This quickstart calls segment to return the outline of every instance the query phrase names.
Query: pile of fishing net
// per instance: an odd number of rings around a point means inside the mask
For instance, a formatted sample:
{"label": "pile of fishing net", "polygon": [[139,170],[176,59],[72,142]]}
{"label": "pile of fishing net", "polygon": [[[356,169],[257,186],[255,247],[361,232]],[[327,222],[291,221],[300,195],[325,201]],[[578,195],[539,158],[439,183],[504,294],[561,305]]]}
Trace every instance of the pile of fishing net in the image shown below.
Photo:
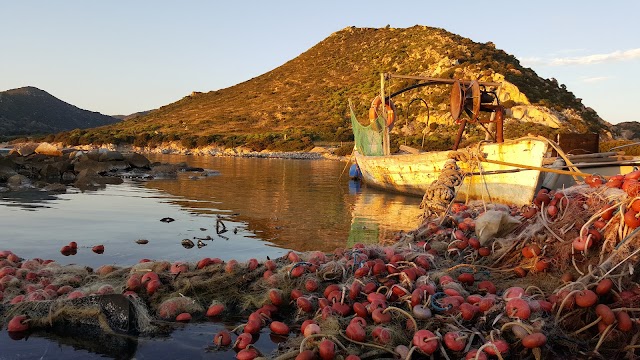
{"label": "pile of fishing net", "polygon": [[[398,235],[391,244],[357,245],[328,254],[320,252],[294,253],[260,262],[255,258],[243,263],[206,258],[196,263],[145,261],[130,267],[104,266],[95,270],[74,266],[62,266],[40,259],[24,260],[8,251],[0,252],[1,320],[12,333],[79,324],[99,333],[147,336],[171,330],[176,321],[202,321],[236,319],[241,324],[232,331],[220,331],[204,347],[223,350],[233,347],[241,359],[264,357],[281,359],[380,358],[482,358],[637,357],[640,292],[636,276],[640,248],[636,229],[640,223],[637,178],[633,175],[608,179],[587,179],[589,183],[562,190],[541,191],[531,205],[522,209],[479,202],[451,204],[443,216],[427,216],[417,230]],[[264,331],[280,336],[278,348],[272,354],[263,354],[252,344]]]}

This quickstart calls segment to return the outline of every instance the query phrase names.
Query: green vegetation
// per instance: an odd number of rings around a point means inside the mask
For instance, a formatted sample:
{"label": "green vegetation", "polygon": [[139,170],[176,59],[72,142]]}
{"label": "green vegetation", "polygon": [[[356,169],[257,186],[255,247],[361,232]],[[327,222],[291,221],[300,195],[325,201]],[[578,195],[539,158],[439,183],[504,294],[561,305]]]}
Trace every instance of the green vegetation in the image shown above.
{"label": "green vegetation", "polygon": [[348,142],[339,147],[340,148],[335,149],[333,153],[338,156],[349,156],[352,154],[354,147],[354,143],[352,142]]}
{"label": "green vegetation", "polygon": [[621,149],[614,151],[624,151],[625,155],[640,156],[640,144],[638,144],[638,141],[622,140],[614,140],[610,141],[600,142],[599,151],[604,152],[609,152],[612,148],[621,146],[628,145]]}
{"label": "green vegetation", "polygon": [[[72,130],[56,135],[55,139],[71,145],[89,143],[111,143],[153,147],[169,141],[177,142],[186,147],[199,147],[213,145],[228,147],[241,145],[256,151],[267,150],[304,150],[312,148],[314,142],[353,142],[348,105],[350,99],[359,120],[366,120],[371,100],[379,91],[380,72],[468,79],[493,80],[494,74],[501,74],[524,93],[532,104],[543,106],[558,112],[570,110],[576,116],[569,117],[567,128],[556,130],[535,124],[511,122],[504,129],[508,138],[534,133],[552,138],[559,131],[593,131],[602,133],[607,128],[594,111],[585,107],[566,87],[553,80],[541,79],[533,70],[521,66],[517,58],[498,49],[491,43],[478,43],[438,28],[415,26],[403,29],[346,28],[333,34],[294,59],[267,73],[231,87],[206,93],[193,93],[177,101],[150,112],[127,118],[118,124],[87,130]],[[432,150],[445,150],[452,145],[458,127],[447,117],[450,86],[433,86],[394,97],[399,114],[392,136],[395,148],[402,144]],[[482,129],[470,126],[463,143],[471,143],[485,138]],[[393,80],[390,85],[396,90],[415,83],[410,80]],[[428,104],[429,122],[427,124],[427,108],[422,102],[410,103],[418,97]],[[520,105],[511,99],[503,104],[508,108]],[[439,126],[432,121],[439,119]]]}

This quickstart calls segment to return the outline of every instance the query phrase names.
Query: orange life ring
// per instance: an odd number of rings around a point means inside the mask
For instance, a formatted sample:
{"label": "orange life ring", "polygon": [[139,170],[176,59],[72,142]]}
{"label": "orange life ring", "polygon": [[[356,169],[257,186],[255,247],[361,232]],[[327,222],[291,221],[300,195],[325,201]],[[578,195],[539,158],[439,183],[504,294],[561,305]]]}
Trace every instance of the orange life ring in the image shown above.
{"label": "orange life ring", "polygon": [[[387,113],[386,126],[390,128],[394,126],[393,125],[395,120],[395,114],[396,108],[394,104],[390,98],[385,103],[385,108]],[[373,100],[370,107],[369,112],[369,117],[370,121],[376,120],[378,116],[377,111],[378,113],[378,108],[382,103],[382,99],[380,96],[376,96]]]}

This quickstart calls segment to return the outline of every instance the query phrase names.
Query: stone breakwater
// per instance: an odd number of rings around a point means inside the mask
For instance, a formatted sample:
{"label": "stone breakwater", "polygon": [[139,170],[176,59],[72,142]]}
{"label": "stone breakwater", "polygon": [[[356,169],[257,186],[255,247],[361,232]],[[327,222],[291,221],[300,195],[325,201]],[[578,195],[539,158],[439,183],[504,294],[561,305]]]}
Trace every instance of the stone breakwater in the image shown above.
{"label": "stone breakwater", "polygon": [[[73,149],[87,152],[96,150],[105,151],[117,151],[125,154],[130,153],[153,154],[176,155],[210,156],[223,157],[264,158],[315,160],[324,159],[347,161],[349,156],[336,155],[334,147],[326,147],[318,146],[308,151],[290,151],[284,152],[263,150],[261,151],[255,151],[241,146],[232,148],[225,148],[211,145],[197,148],[186,148],[175,142],[164,143],[156,147],[141,147],[129,145],[122,145],[106,144],[98,146],[94,145],[81,145],[73,147]],[[65,147],[61,144],[55,144],[42,143],[58,152]],[[40,143],[16,144],[16,148],[28,146],[28,147],[39,146]],[[7,144],[0,144],[1,149],[5,145]]]}
{"label": "stone breakwater", "polygon": [[61,149],[48,143],[27,143],[17,145],[6,154],[0,154],[0,191],[11,191],[33,189],[41,189],[54,192],[65,192],[68,186],[74,186],[83,190],[89,190],[101,188],[109,184],[119,184],[123,182],[123,178],[138,178],[149,179],[157,177],[171,177],[182,171],[197,171],[207,175],[212,173],[200,168],[192,168],[184,164],[169,164],[151,163],[145,156],[135,152],[125,153],[104,148],[92,150],[82,150],[74,148],[65,148]]}
{"label": "stone breakwater", "polygon": [[272,153],[252,152],[239,155],[240,157],[257,158],[273,158],[296,159],[306,159],[313,160],[326,158],[322,154],[318,153],[293,152],[280,152]]}
{"label": "stone breakwater", "polygon": [[213,146],[209,146],[193,149],[189,149],[178,146],[174,144],[170,144],[165,146],[157,148],[136,148],[135,151],[151,153],[168,154],[193,155],[207,156],[228,157],[259,158],[299,159],[308,160],[330,159],[333,160],[345,160],[345,157],[336,155],[330,149],[322,147],[316,147],[309,151],[299,151],[279,152],[263,150],[264,151],[253,151],[244,147],[228,148],[222,148]]}

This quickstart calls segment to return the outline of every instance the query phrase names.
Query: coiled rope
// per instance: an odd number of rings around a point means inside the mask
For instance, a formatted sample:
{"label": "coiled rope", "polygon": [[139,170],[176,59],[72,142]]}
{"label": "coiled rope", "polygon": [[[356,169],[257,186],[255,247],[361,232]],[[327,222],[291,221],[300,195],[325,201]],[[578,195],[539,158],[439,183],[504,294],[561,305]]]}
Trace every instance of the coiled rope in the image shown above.
{"label": "coiled rope", "polygon": [[449,160],[446,161],[441,172],[436,180],[430,184],[423,197],[420,207],[425,209],[424,216],[425,218],[444,215],[456,195],[455,188],[461,184],[465,176],[457,165],[457,161],[463,161],[468,162],[473,159],[473,155],[466,151],[453,151],[448,154]]}

